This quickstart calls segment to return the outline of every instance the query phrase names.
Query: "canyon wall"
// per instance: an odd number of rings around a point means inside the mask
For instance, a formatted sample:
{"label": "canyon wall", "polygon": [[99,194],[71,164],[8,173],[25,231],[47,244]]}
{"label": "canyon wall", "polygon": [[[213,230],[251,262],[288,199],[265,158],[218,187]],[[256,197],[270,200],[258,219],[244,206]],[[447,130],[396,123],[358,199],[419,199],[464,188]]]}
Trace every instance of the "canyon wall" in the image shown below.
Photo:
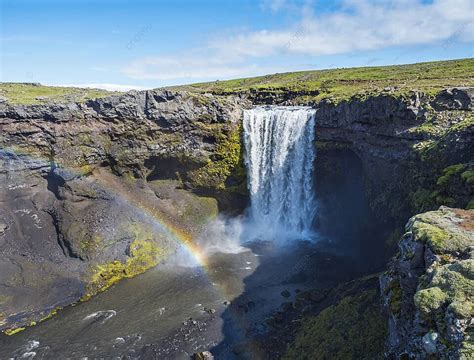
{"label": "canyon wall", "polygon": [[[322,206],[320,213],[336,214],[352,205],[352,199],[334,198],[326,196],[339,190],[330,179],[351,176],[348,164],[356,164],[368,218],[364,228],[356,218],[353,226],[360,226],[361,253],[371,253],[382,265],[388,255],[392,255],[406,219],[418,212],[437,209],[441,205],[464,208],[474,208],[472,176],[474,145],[473,89],[448,89],[434,97],[415,91],[399,97],[388,90],[382,94],[339,102],[294,102],[291,94],[284,96],[238,94],[223,96],[159,90],[128,93],[124,95],[77,103],[41,105],[0,105],[0,253],[0,329],[16,329],[39,322],[63,306],[91,296],[125,277],[132,277],[164,260],[183,242],[191,241],[206,222],[220,211],[239,212],[246,207],[246,178],[240,137],[242,110],[256,104],[310,105],[316,108],[316,181],[324,191],[318,195]],[[343,220],[320,216],[318,226]]]}

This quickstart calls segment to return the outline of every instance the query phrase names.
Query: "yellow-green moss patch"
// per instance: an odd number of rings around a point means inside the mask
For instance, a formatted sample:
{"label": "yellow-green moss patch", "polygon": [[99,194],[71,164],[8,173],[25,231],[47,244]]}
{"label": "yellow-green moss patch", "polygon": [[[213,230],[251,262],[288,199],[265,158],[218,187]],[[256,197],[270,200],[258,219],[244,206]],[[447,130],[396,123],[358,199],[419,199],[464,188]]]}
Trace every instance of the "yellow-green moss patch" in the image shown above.
{"label": "yellow-green moss patch", "polygon": [[442,186],[448,185],[452,177],[459,174],[465,169],[466,165],[464,164],[458,164],[447,167],[443,171],[443,175],[437,179],[437,185]]}
{"label": "yellow-green moss patch", "polygon": [[18,327],[20,328],[6,329],[4,332],[6,335],[11,336],[16,334],[26,329],[26,327]]}
{"label": "yellow-green moss patch", "polygon": [[87,292],[81,300],[86,300],[97,293],[107,289],[122,279],[126,278],[130,278],[140,274],[152,267],[156,266],[164,254],[164,251],[151,240],[136,240],[130,244],[129,256],[125,262],[117,260],[105,264],[99,265],[94,269],[87,288]]}
{"label": "yellow-green moss patch", "polygon": [[386,294],[390,293],[389,302],[389,306],[393,314],[398,315],[401,313],[402,297],[402,291],[399,280],[395,279],[396,280],[392,280],[386,290]]}
{"label": "yellow-green moss patch", "polygon": [[463,318],[467,318],[474,315],[473,302],[470,300],[474,298],[474,259],[468,259],[452,264],[435,267],[433,276],[431,280],[424,289],[420,289],[415,295],[415,304],[423,313],[428,314],[435,311],[444,305],[447,305],[449,310],[453,312],[458,316]]}
{"label": "yellow-green moss patch", "polygon": [[416,222],[413,226],[412,230],[417,240],[428,243],[433,249],[441,253],[445,247],[446,243],[451,239],[451,235],[444,230],[438,227],[428,223],[420,222]]}
{"label": "yellow-green moss patch", "polygon": [[216,131],[215,135],[217,140],[215,153],[205,166],[190,172],[188,175],[194,186],[201,187],[213,187],[220,190],[224,190],[226,188],[225,183],[227,179],[237,167],[241,158],[241,149],[240,126],[235,126],[235,127],[226,131]]}
{"label": "yellow-green moss patch", "polygon": [[440,288],[436,287],[425,289],[418,291],[415,295],[414,300],[416,305],[420,310],[426,314],[438,309],[446,302],[447,296]]}
{"label": "yellow-green moss patch", "polygon": [[461,227],[455,226],[449,219],[456,216],[456,210],[444,207],[436,211],[432,211],[417,215],[410,220],[409,227],[414,236],[414,240],[426,243],[434,253],[438,255],[457,252],[465,252],[473,245],[472,236],[472,231],[466,231]]}

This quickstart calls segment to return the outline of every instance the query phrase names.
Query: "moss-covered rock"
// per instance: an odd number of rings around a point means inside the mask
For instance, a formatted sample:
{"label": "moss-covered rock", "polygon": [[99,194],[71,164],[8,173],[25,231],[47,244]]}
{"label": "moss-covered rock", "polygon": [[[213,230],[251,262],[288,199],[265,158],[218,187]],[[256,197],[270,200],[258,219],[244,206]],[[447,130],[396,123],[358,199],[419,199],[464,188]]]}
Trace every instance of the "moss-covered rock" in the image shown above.
{"label": "moss-covered rock", "polygon": [[208,161],[206,165],[188,173],[188,177],[193,187],[209,188],[211,187],[221,190],[226,190],[226,182],[229,177],[238,170],[241,165],[241,157],[242,153],[241,144],[241,127],[240,124],[232,127],[229,127],[225,130],[221,127],[215,131],[216,143],[216,149],[214,154]]}
{"label": "moss-covered rock", "polygon": [[390,282],[389,286],[385,289],[385,294],[389,296],[389,306],[391,311],[395,316],[399,315],[401,311],[402,301],[402,291],[399,280],[395,279]]}
{"label": "moss-covered rock", "polygon": [[431,197],[436,203],[448,206],[455,207],[467,208],[469,203],[474,195],[474,163],[468,163],[466,164],[457,164],[444,168],[442,174],[437,180],[435,190],[431,193]]}
{"label": "moss-covered rock", "polygon": [[428,314],[432,311],[438,310],[447,300],[448,296],[438,287],[430,287],[432,288],[423,289],[417,292],[414,299],[416,305],[420,310],[426,314]]}
{"label": "moss-covered rock", "polygon": [[[474,257],[474,211],[442,207],[438,210],[420,214],[412,218],[407,225],[407,232],[401,239],[399,245],[400,252],[392,261],[386,274],[381,277],[381,285],[385,303],[390,316],[390,333],[388,344],[388,354],[395,356],[406,354],[413,359],[422,359],[432,356],[441,359],[469,359],[470,343],[474,313]],[[423,338],[429,333],[433,341],[428,348]],[[459,169],[452,168],[456,173]]]}
{"label": "moss-covered rock", "polygon": [[427,244],[432,251],[437,254],[460,252],[465,252],[469,247],[473,245],[472,230],[461,226],[453,226],[452,220],[452,216],[458,216],[462,219],[468,218],[472,215],[468,211],[452,210],[446,207],[442,207],[438,210],[417,215],[410,220],[407,227],[413,234],[415,241],[420,241]]}
{"label": "moss-covered rock", "polygon": [[449,311],[453,311],[458,317],[466,318],[474,316],[472,299],[474,299],[474,258],[453,263],[433,267],[433,273],[429,282],[415,294],[415,304],[423,313],[428,314],[439,309],[441,306],[446,305]]}
{"label": "moss-covered rock", "polygon": [[143,273],[150,268],[156,266],[160,260],[164,257],[165,252],[155,244],[151,238],[147,239],[138,239],[131,243],[129,249],[129,257],[124,261],[115,260],[105,264],[99,265],[93,270],[87,286],[87,293],[83,296],[82,300],[86,300],[97,293],[105,290],[119,281],[125,278],[130,278]]}

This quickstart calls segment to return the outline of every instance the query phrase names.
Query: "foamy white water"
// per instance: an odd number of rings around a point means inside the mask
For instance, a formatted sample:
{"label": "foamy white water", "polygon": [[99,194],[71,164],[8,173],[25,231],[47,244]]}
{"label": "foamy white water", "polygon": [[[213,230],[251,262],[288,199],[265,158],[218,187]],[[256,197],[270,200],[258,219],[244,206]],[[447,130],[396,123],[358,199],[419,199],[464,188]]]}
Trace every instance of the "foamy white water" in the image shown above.
{"label": "foamy white water", "polygon": [[251,206],[249,215],[255,231],[255,236],[266,239],[298,238],[311,236],[311,229],[316,210],[316,205],[313,186],[313,166],[315,158],[315,147],[313,142],[315,137],[315,110],[308,107],[273,107],[267,106],[245,111],[243,124],[248,176],[248,184],[251,200]]}

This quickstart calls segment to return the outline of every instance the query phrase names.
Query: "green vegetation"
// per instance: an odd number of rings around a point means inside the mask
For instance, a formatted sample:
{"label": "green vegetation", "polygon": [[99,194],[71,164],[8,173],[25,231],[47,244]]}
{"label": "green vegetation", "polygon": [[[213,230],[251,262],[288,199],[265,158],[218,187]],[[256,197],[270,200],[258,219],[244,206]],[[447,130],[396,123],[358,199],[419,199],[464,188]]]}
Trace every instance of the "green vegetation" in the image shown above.
{"label": "green vegetation", "polygon": [[421,156],[421,160],[427,161],[429,162],[439,160],[439,158],[451,145],[451,143],[457,134],[464,132],[469,128],[474,126],[474,114],[471,112],[452,110],[443,115],[450,120],[457,120],[456,124],[446,124],[446,119],[430,119],[420,126],[414,128],[410,131],[417,133],[422,133],[430,136],[430,140],[422,141],[415,145],[415,149]]}
{"label": "green vegetation", "polygon": [[467,170],[460,174],[461,179],[465,181],[466,184],[470,186],[474,186],[474,170]]}
{"label": "green vegetation", "polygon": [[[16,334],[24,330],[28,327],[32,327],[49,319],[56,315],[60,308],[56,308],[39,318],[37,321],[32,320],[26,325],[22,327],[6,329],[2,332],[6,334],[6,335],[11,336]],[[1,326],[2,318],[2,313],[0,313],[0,324]]]}
{"label": "green vegetation", "polygon": [[456,165],[450,166],[446,168],[443,170],[443,174],[442,176],[438,178],[437,183],[438,186],[445,186],[449,184],[453,176],[457,175],[465,168],[465,164],[458,164]]}
{"label": "green vegetation", "polygon": [[194,224],[199,225],[204,225],[208,221],[213,218],[217,217],[218,213],[218,207],[216,199],[211,197],[200,197],[196,195],[191,194],[194,200],[192,203],[190,202],[185,205],[183,209],[181,217],[183,218],[183,222],[188,221]]}
{"label": "green vegetation", "polygon": [[474,163],[467,163],[465,164],[456,164],[445,168],[433,176],[434,180],[429,188],[420,187],[410,193],[410,201],[415,212],[422,212],[435,209],[442,205],[452,207],[469,209],[474,207]]}
{"label": "green vegetation", "polygon": [[189,172],[188,175],[194,186],[201,187],[213,187],[220,190],[226,190],[226,181],[239,166],[241,159],[240,125],[234,128],[220,131],[215,131],[214,134],[217,140],[215,153],[205,166]]}
{"label": "green vegetation", "polygon": [[399,279],[395,279],[390,282],[390,283],[386,290],[386,294],[390,293],[390,300],[389,305],[390,309],[393,314],[398,315],[401,313],[402,299],[402,289],[400,285]]}
{"label": "green vegetation", "polygon": [[424,188],[418,188],[417,190],[410,193],[409,195],[412,206],[415,211],[413,212],[419,213],[435,209],[438,207],[435,201],[432,196],[432,191]]}
{"label": "green vegetation", "polygon": [[468,318],[474,315],[474,304],[471,302],[474,297],[474,259],[468,259],[452,264],[448,264],[436,267],[433,276],[431,280],[424,289],[420,289],[415,295],[415,304],[424,314],[436,318],[434,312],[444,305],[448,304],[448,309],[461,318]]}
{"label": "green vegetation", "polygon": [[428,243],[432,249],[439,253],[443,252],[447,244],[451,238],[450,234],[444,230],[434,225],[420,221],[414,223],[412,230],[416,239],[423,242]]}
{"label": "green vegetation", "polygon": [[[218,81],[171,87],[171,89],[186,90],[197,93],[231,94],[245,92],[265,92],[273,94],[294,93],[301,102],[319,101],[325,99],[329,99],[335,103],[355,96],[365,98],[370,95],[385,93],[401,96],[408,94],[411,90],[416,89],[432,95],[447,87],[462,86],[474,86],[474,58],[457,60],[430,62],[405,65],[373,67],[348,68],[280,73],[250,78],[245,78],[222,81]],[[0,83],[0,96],[7,98],[9,103],[18,104],[34,104],[63,101],[83,102],[89,99],[98,98],[121,93],[95,89],[87,89],[68,87],[45,86],[35,83]],[[205,106],[209,99],[195,95],[194,101],[197,106]],[[426,131],[434,130],[427,124]]]}
{"label": "green vegetation", "polygon": [[63,102],[67,101],[74,102],[84,102],[90,99],[105,97],[107,96],[120,94],[120,92],[113,92],[97,89],[90,89],[70,87],[46,86],[35,83],[0,83],[0,96],[6,98],[9,104],[37,104],[55,102]]}
{"label": "green vegetation", "polygon": [[474,198],[470,200],[466,207],[466,209],[474,209]]}
{"label": "green vegetation", "polygon": [[150,268],[157,265],[163,255],[163,250],[158,247],[151,239],[138,239],[130,244],[129,256],[125,262],[117,260],[102,265],[98,265],[93,272],[87,287],[87,292],[81,300],[87,300],[97,293],[107,289],[122,279],[126,278],[130,278],[143,273]]}
{"label": "green vegetation", "polygon": [[336,102],[355,96],[365,97],[369,95],[385,92],[390,92],[397,96],[409,93],[410,90],[417,89],[433,96],[443,88],[458,86],[474,86],[474,58],[458,60],[433,62],[394,66],[372,67],[306,71],[276,74],[250,78],[246,78],[195,84],[175,87],[176,89],[221,94],[262,91],[273,93],[296,92],[302,101],[318,101],[324,99],[330,99]]}
{"label": "green vegetation", "polygon": [[[460,253],[466,253],[472,245],[472,230],[465,231],[462,226],[457,227],[452,225],[450,218],[459,216],[465,220],[468,215],[466,210],[452,209],[446,208],[442,208],[436,211],[432,211],[417,215],[410,219],[410,228],[415,241],[419,241],[427,244],[436,255],[446,255]],[[469,226],[468,221],[466,226]]]}
{"label": "green vegetation", "polygon": [[344,297],[338,304],[328,307],[318,315],[305,321],[297,335],[295,341],[288,349],[283,359],[318,359],[323,360],[342,359],[382,359],[387,330],[387,322],[382,314],[379,303],[379,296],[376,290],[367,290],[357,295]]}
{"label": "green vegetation", "polygon": [[461,345],[460,354],[460,360],[472,360],[472,356],[474,353],[474,331],[472,330],[468,330],[465,336],[464,340]]}
{"label": "green vegetation", "polygon": [[416,293],[414,298],[416,306],[424,313],[426,314],[438,309],[444,304],[447,299],[447,295],[438,287],[434,287],[430,288],[421,290]]}
{"label": "green vegetation", "polygon": [[26,327],[20,327],[18,328],[10,329],[6,329],[4,332],[6,335],[11,336],[16,334],[26,329]]}

